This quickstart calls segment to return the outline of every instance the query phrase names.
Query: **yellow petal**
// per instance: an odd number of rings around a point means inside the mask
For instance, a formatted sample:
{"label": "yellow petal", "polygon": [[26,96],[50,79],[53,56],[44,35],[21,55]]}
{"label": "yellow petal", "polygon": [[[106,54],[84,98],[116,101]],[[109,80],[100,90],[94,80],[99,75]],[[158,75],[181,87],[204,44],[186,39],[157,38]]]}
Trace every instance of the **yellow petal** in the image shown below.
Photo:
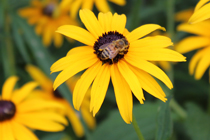
{"label": "yellow petal", "polygon": [[146,72],[147,72],[160,80],[168,86],[168,88],[171,88],[169,89],[173,88],[172,82],[170,80],[166,74],[159,68],[155,65],[150,62],[134,57],[133,58],[131,57],[127,57],[126,55],[125,59],[128,63]]}
{"label": "yellow petal", "polygon": [[3,138],[3,140],[15,140],[14,133],[13,132],[13,128],[11,126],[11,122],[9,121],[4,121],[3,123],[2,121],[0,125],[3,125],[1,126],[2,128],[2,133],[1,134]]}
{"label": "yellow petal", "polygon": [[194,36],[190,36],[192,37],[188,37],[184,39],[177,44],[176,43],[175,50],[181,53],[185,53],[190,51],[204,47],[210,44],[210,42],[209,37],[204,37]]}
{"label": "yellow petal", "polygon": [[109,1],[121,6],[124,6],[126,4],[126,0],[109,0]]}
{"label": "yellow petal", "polygon": [[158,29],[164,30],[166,29],[156,24],[145,24],[147,25],[143,25],[137,28],[128,34],[126,37],[130,43],[136,40],[145,36],[146,35],[147,35],[152,32]]}
{"label": "yellow petal", "polygon": [[201,78],[202,77],[204,73],[210,65],[210,54],[209,56],[210,52],[210,47],[208,47],[208,50],[207,48],[205,54],[203,54],[203,55],[199,62],[198,63],[195,73],[195,79],[197,79],[197,80]]}
{"label": "yellow petal", "polygon": [[[31,99],[29,101],[29,99],[19,104],[17,107],[18,112],[24,113],[28,112],[41,110],[46,109],[54,108],[55,109],[64,109],[64,106],[60,103],[53,101],[48,101],[41,99],[36,99],[35,98]],[[45,94],[47,93],[42,93]]]}
{"label": "yellow petal", "polygon": [[93,130],[96,126],[96,120],[95,119],[89,111],[88,108],[81,108],[81,113],[83,118],[85,122],[88,126],[88,128],[92,129]]}
{"label": "yellow petal", "polygon": [[11,98],[12,92],[16,83],[18,79],[18,77],[16,76],[12,76],[8,78],[5,82],[2,89],[2,99],[6,100],[10,100]]}
{"label": "yellow petal", "polygon": [[163,101],[165,102],[168,99],[164,97],[166,97],[166,96],[162,89],[152,76],[151,76],[146,72],[134,67],[130,66],[130,68],[135,74],[138,78],[139,81],[142,86],[142,88],[150,94],[157,98],[158,98]]}
{"label": "yellow petal", "polygon": [[[3,122],[0,122],[0,134],[3,134],[3,124],[2,126]],[[4,140],[3,137],[3,135],[0,135],[0,139],[3,140]]]}
{"label": "yellow petal", "polygon": [[93,38],[95,37],[86,30],[80,27],[79,27],[72,25],[64,25],[60,27],[59,27],[56,32],[60,33],[66,36],[74,39],[80,42],[90,46],[93,46],[97,38]]}
{"label": "yellow petal", "polygon": [[47,119],[35,118],[37,117],[30,116],[30,118],[24,115],[17,114],[14,119],[15,119],[15,121],[24,125],[25,125],[30,128],[44,131],[55,132],[64,130],[64,126],[61,124],[57,122],[52,121]]}
{"label": "yellow petal", "polygon": [[176,21],[185,22],[187,22],[193,13],[194,11],[194,9],[192,8],[184,10],[183,10],[177,13],[176,12],[175,19]]}
{"label": "yellow petal", "polygon": [[100,38],[98,37],[103,35],[101,34],[105,32],[102,28],[93,12],[87,9],[83,9],[82,11],[81,9],[79,13],[81,20],[85,26],[93,36],[97,39]]}
{"label": "yellow petal", "polygon": [[79,110],[80,107],[87,91],[91,84],[95,78],[97,74],[102,66],[102,62],[98,60],[98,62],[97,62],[85,71],[77,82],[74,89],[73,94],[73,104],[75,108],[75,109]]}
{"label": "yellow petal", "polygon": [[27,8],[23,8],[18,11],[18,12],[20,15],[20,16],[24,17],[28,17],[39,14],[40,12],[41,11],[37,8],[25,7]]}
{"label": "yellow petal", "polygon": [[11,121],[11,123],[15,137],[17,140],[39,140],[36,136],[36,135],[32,133],[29,129],[22,125],[14,121]]}
{"label": "yellow petal", "polygon": [[82,57],[84,58],[79,60],[78,61],[73,63],[62,71],[56,78],[53,85],[54,90],[60,85],[68,79],[79,72],[93,65],[98,59],[94,54],[86,58]]}
{"label": "yellow petal", "polygon": [[111,67],[111,78],[114,89],[115,96],[119,111],[124,121],[129,124],[132,122],[132,118],[133,100],[131,90],[129,86],[123,77],[120,73],[119,69],[118,69],[117,65],[113,64]]}
{"label": "yellow petal", "polygon": [[142,105],[143,104],[143,100],[145,100],[142,89],[142,85],[141,87],[139,80],[138,79],[131,69],[129,68],[127,63],[123,60],[122,60],[118,62],[118,65],[117,65],[122,76],[122,78],[123,76],[125,80],[129,86],[135,96],[139,101]]}
{"label": "yellow petal", "polygon": [[104,100],[108,87],[110,79],[110,65],[108,64],[104,64],[101,68],[99,72],[98,72],[96,77],[93,83],[91,90],[91,97],[90,110],[93,111],[93,116],[95,116],[95,115],[99,110]]}
{"label": "yellow petal", "polygon": [[98,19],[101,26],[104,30],[106,32],[112,31],[111,30],[112,17],[112,13],[111,12],[105,13],[100,12],[98,15]]}
{"label": "yellow petal", "polygon": [[116,31],[122,34],[124,31],[126,23],[126,16],[124,14],[120,15],[119,16],[116,12],[113,16],[112,21],[111,27],[111,31]]}
{"label": "yellow petal", "polygon": [[[71,65],[73,64],[71,63],[76,63],[82,59],[91,58],[96,57],[95,53],[94,55],[93,52],[94,50],[92,48],[85,46],[83,47],[77,47],[72,49],[68,52],[67,56],[60,59],[53,64],[50,69],[51,72],[57,72],[65,69]],[[85,57],[87,58],[84,58]]]}
{"label": "yellow petal", "polygon": [[108,6],[107,0],[95,0],[95,4],[98,10],[101,12],[105,13],[110,11],[109,4]]}
{"label": "yellow petal", "polygon": [[87,0],[89,1],[86,0],[84,1],[83,2],[81,9],[87,9],[92,10],[94,4],[94,0]]}
{"label": "yellow petal", "polygon": [[195,12],[196,11],[201,8],[204,4],[205,4],[210,0],[200,0],[197,4],[195,8]]}
{"label": "yellow petal", "polygon": [[200,22],[196,24],[189,24],[185,23],[178,26],[177,29],[177,30],[182,31],[188,32],[193,34],[205,36],[209,37],[210,36],[210,32],[207,31],[210,30],[210,21],[202,21],[204,22]]}
{"label": "yellow petal", "polygon": [[205,54],[206,50],[206,48],[203,49],[199,51],[194,55],[190,61],[189,66],[189,72],[192,76],[193,72],[194,74],[195,68],[199,60],[200,58],[201,60],[201,57]]}
{"label": "yellow petal", "polygon": [[83,128],[82,123],[81,123],[77,113],[78,113],[80,112],[75,112],[73,108],[69,105],[67,107],[67,113],[66,111],[67,115],[68,119],[69,119],[70,123],[71,124],[73,129],[75,133],[78,137],[82,137],[84,135],[84,131]]}
{"label": "yellow petal", "polygon": [[17,91],[19,92],[14,93],[11,100],[15,103],[18,104],[19,103],[27,97],[32,91],[33,90],[38,86],[38,83],[36,82],[29,82],[25,84]]}
{"label": "yellow petal", "polygon": [[43,30],[43,43],[45,46],[49,46],[51,42],[53,35],[54,31],[55,33],[55,27],[54,29],[53,23],[49,23],[49,21]]}
{"label": "yellow petal", "polygon": [[164,49],[166,48],[162,49],[158,48],[149,49],[145,48],[141,49],[143,48],[135,49],[136,48],[132,49],[132,51],[128,50],[130,51],[126,54],[126,57],[138,57],[140,60],[140,58],[144,60],[155,61],[172,61],[176,62],[181,61],[187,61],[184,59],[186,59],[183,55],[175,51],[170,49]]}
{"label": "yellow petal", "polygon": [[77,14],[80,8],[83,1],[84,0],[77,0],[75,1],[74,1],[71,3],[70,14],[73,19],[75,19],[77,16]]}
{"label": "yellow petal", "polygon": [[43,89],[47,91],[52,91],[52,84],[53,84],[51,80],[37,67],[29,64],[29,65],[26,66],[26,70],[34,80],[38,82]]}
{"label": "yellow petal", "polygon": [[62,35],[55,32],[54,35],[54,43],[56,47],[57,48],[61,47],[61,46],[63,43],[63,39]]}
{"label": "yellow petal", "polygon": [[209,3],[205,5],[204,6],[194,12],[194,13],[189,20],[189,23],[194,24],[199,22],[210,18],[210,9],[209,11],[210,7],[210,4]]}
{"label": "yellow petal", "polygon": [[156,47],[160,48],[164,48],[170,46],[174,45],[173,44],[173,42],[171,42],[171,39],[169,37],[157,35],[158,36],[147,37],[131,42],[130,45],[129,51],[132,51],[133,48],[138,49],[146,48],[149,49],[158,48]]}

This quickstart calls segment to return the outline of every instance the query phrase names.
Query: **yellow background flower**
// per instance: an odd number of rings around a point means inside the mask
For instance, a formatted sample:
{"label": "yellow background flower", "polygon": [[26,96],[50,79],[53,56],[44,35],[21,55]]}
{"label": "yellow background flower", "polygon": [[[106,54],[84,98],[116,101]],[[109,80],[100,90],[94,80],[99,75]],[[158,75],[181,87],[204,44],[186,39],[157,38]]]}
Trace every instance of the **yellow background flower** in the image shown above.
{"label": "yellow background flower", "polygon": [[23,17],[28,19],[28,23],[32,25],[35,25],[35,30],[38,35],[42,35],[43,37],[43,43],[45,46],[49,46],[50,45],[53,40],[56,47],[61,47],[61,46],[63,43],[63,37],[59,34],[54,31],[60,26],[66,24],[70,24],[77,25],[77,22],[74,20],[70,18],[69,13],[65,8],[60,6],[58,0],[47,0],[40,2],[42,1],[36,0],[32,0],[31,2],[31,6],[24,8],[23,8],[19,10],[19,14]]}
{"label": "yellow background flower", "polygon": [[0,99],[0,140],[16,140],[14,139],[23,140],[39,140],[27,127],[44,131],[48,131],[53,132],[64,130],[65,127],[61,124],[68,124],[67,120],[62,116],[48,109],[56,108],[59,109],[63,109],[62,105],[58,103],[50,101],[46,101],[41,98],[35,98],[31,99],[26,97],[32,93],[34,89],[39,85],[35,82],[29,82],[24,85],[20,88],[14,90],[14,87],[18,79],[15,75],[6,80],[3,86],[2,91],[2,96]]}
{"label": "yellow background flower", "polygon": [[[126,22],[126,16],[123,14],[119,16],[116,12],[113,16],[111,12],[105,13],[99,13],[98,20],[95,16],[94,13],[87,9],[80,10],[79,15],[87,30],[73,25],[65,25],[58,28],[57,32],[72,38],[88,46],[83,46],[77,47],[69,51],[66,56],[55,62],[51,67],[51,71],[54,72],[62,71],[57,77],[54,82],[54,89],[55,89],[64,82],[71,77],[82,70],[87,69],[82,75],[76,84],[73,94],[73,105],[78,111],[89,87],[92,83],[91,92],[90,112],[91,110],[94,116],[99,110],[104,100],[109,83],[110,77],[114,88],[116,100],[120,113],[126,123],[131,123],[132,119],[132,113],[133,103],[132,92],[142,105],[144,100],[145,100],[142,88],[152,95],[165,102],[167,100],[163,91],[159,85],[151,75],[152,75],[163,82],[171,89],[173,86],[169,78],[163,71],[153,64],[147,61],[185,61],[185,57],[178,53],[166,47],[173,45],[173,44],[169,38],[164,36],[144,37],[153,31],[159,29],[165,29],[157,24],[149,24],[141,26],[129,33],[125,28]],[[101,56],[102,54],[99,48],[103,45],[117,40],[122,39],[126,40],[125,44],[129,44],[129,48],[125,50],[112,59],[103,60]]]}
{"label": "yellow background flower", "polygon": [[[68,117],[69,120],[72,126],[75,133],[78,137],[80,137],[84,136],[84,130],[81,122],[80,121],[80,115],[84,119],[90,129],[94,129],[96,125],[96,122],[89,111],[89,96],[91,95],[87,94],[81,106],[81,114],[80,112],[76,112],[68,102],[68,101],[64,99],[61,95],[58,90],[54,91],[53,90],[53,84],[51,80],[38,68],[32,65],[27,65],[26,69],[34,80],[38,82],[41,85],[42,89],[43,90],[36,90],[35,96],[40,96],[45,99],[55,101],[65,106],[65,110],[59,110],[58,109],[59,113],[63,114]],[[75,85],[75,84],[78,79],[77,77],[73,77],[67,81],[67,85],[72,92]]]}

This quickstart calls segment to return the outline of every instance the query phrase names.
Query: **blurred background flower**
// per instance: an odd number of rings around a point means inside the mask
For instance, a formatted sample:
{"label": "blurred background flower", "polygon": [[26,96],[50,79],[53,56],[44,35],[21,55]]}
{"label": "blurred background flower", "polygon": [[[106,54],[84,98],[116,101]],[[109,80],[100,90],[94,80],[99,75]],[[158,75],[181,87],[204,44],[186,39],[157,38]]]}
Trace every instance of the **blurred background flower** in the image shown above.
{"label": "blurred background flower", "polygon": [[3,86],[2,91],[2,95],[0,99],[0,133],[1,131],[0,140],[13,140],[18,139],[27,140],[25,139],[32,140],[39,140],[27,127],[44,131],[55,132],[64,130],[65,126],[63,126],[68,124],[67,120],[62,116],[49,109],[65,109],[61,104],[51,101],[46,101],[41,98],[32,98],[34,99],[27,98],[39,84],[35,82],[29,82],[24,85],[18,89],[13,89],[18,79],[16,76],[12,76],[6,80]]}

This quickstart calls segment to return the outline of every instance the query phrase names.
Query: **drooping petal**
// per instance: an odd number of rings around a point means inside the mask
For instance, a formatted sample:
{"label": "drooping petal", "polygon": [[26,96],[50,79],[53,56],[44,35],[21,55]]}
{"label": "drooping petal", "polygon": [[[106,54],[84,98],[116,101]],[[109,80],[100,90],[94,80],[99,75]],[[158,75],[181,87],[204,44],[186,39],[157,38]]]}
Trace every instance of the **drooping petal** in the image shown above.
{"label": "drooping petal", "polygon": [[27,8],[22,8],[22,9],[18,11],[18,14],[23,17],[28,17],[39,14],[40,12],[41,11],[37,8],[25,7]]}
{"label": "drooping petal", "polygon": [[105,32],[107,32],[111,31],[112,16],[112,13],[111,12],[105,13],[100,12],[98,15],[98,19],[101,26]]}
{"label": "drooping petal", "polygon": [[138,78],[138,79],[142,86],[142,88],[150,94],[157,98],[158,98],[163,101],[165,102],[167,99],[164,97],[166,96],[159,84],[155,81],[155,79],[146,72],[137,68],[136,68],[132,66],[130,66],[131,69],[135,74]]}
{"label": "drooping petal", "polygon": [[16,83],[18,79],[18,77],[16,76],[12,76],[8,78],[5,82],[2,89],[2,99],[6,100],[10,100],[11,98],[12,92]]}
{"label": "drooping petal", "polygon": [[92,114],[90,114],[89,110],[85,108],[83,108],[85,109],[81,108],[81,113],[83,118],[85,122],[88,126],[90,129],[94,129],[96,126],[96,121],[94,117],[93,118]]}
{"label": "drooping petal", "polygon": [[[61,104],[57,102],[52,101],[48,101],[41,99],[37,98],[36,100],[35,98],[33,99],[27,100],[19,104],[17,107],[18,112],[24,113],[28,112],[41,110],[51,108],[60,109],[64,109],[64,106]],[[42,93],[45,94],[47,93]]]}
{"label": "drooping petal", "polygon": [[141,49],[146,48],[150,49],[159,48],[164,48],[170,46],[174,45],[173,44],[173,42],[171,42],[171,39],[165,36],[156,35],[158,36],[147,37],[131,42],[130,45],[129,51],[131,51],[135,48],[136,49]]}
{"label": "drooping petal", "polygon": [[32,133],[29,129],[22,125],[14,121],[11,121],[11,124],[13,129],[14,135],[17,140],[39,140],[36,136],[36,135]]}
{"label": "drooping petal", "polygon": [[2,133],[1,134],[3,138],[3,140],[15,140],[14,133],[13,132],[13,128],[11,126],[11,122],[9,121],[3,121],[5,122],[1,122],[2,128]]}
{"label": "drooping petal", "polygon": [[114,88],[114,90],[115,96],[119,111],[124,121],[129,124],[130,123],[132,122],[132,118],[133,100],[131,90],[129,86],[123,77],[120,73],[119,69],[118,69],[117,65],[113,64],[111,67],[111,78]]}
{"label": "drooping petal", "polygon": [[97,62],[98,58],[93,55],[89,56],[91,57],[84,58],[79,60],[75,63],[73,63],[62,71],[56,78],[53,85],[54,90],[60,85],[68,79],[79,72],[91,66],[95,63]]}
{"label": "drooping petal", "polygon": [[55,132],[64,130],[65,127],[61,124],[57,122],[51,121],[52,120],[38,118],[38,119],[34,116],[35,117],[31,116],[30,118],[24,115],[17,114],[14,119],[15,121],[24,125],[30,128],[44,131]]}
{"label": "drooping petal", "polygon": [[61,34],[55,32],[54,35],[54,43],[56,48],[62,47],[61,46],[63,43],[63,38]]}
{"label": "drooping petal", "polygon": [[90,46],[93,46],[96,40],[96,38],[90,33],[86,30],[80,27],[79,27],[72,25],[64,25],[60,27],[55,31],[57,32],[67,36],[68,37],[72,38],[80,42]]}
{"label": "drooping petal", "polygon": [[120,15],[119,16],[116,12],[113,16],[112,21],[111,27],[111,31],[116,31],[122,34],[125,28],[126,22],[126,16],[124,14]]}
{"label": "drooping petal", "polygon": [[170,80],[166,74],[159,68],[155,65],[150,62],[149,62],[145,60],[139,59],[135,57],[126,57],[128,56],[124,57],[127,62],[132,65],[138,68],[143,70],[143,71],[147,72],[160,80],[168,86],[168,88],[171,88],[169,89],[173,88],[172,82]]}
{"label": "drooping petal", "polygon": [[108,6],[107,0],[95,0],[95,4],[98,10],[104,13],[108,12],[109,10],[110,12],[109,4]]}
{"label": "drooping petal", "polygon": [[193,72],[194,74],[195,68],[198,62],[205,53],[206,52],[206,48],[203,49],[199,51],[194,55],[190,61],[189,66],[189,72],[192,76]]}
{"label": "drooping petal", "polygon": [[32,91],[33,90],[38,86],[38,83],[36,82],[29,82],[27,83],[21,87],[18,91],[19,92],[14,93],[11,100],[15,103],[18,104],[28,96],[28,93],[29,95]]}
{"label": "drooping petal", "polygon": [[53,72],[57,72],[65,69],[74,63],[80,61],[81,59],[85,60],[89,58],[91,59],[92,58],[97,56],[94,54],[93,53],[93,49],[89,47],[77,47],[73,49],[68,52],[67,56],[60,59],[54,63],[53,64],[50,68],[50,71]]}
{"label": "drooping petal", "polygon": [[67,115],[67,116],[71,124],[74,131],[78,137],[82,137],[84,134],[83,126],[82,125],[80,121],[78,116],[76,115],[78,115],[77,112],[75,112],[73,108],[69,105],[65,107],[67,107],[67,113],[66,111]]}
{"label": "drooping petal", "polygon": [[53,83],[52,82],[39,68],[32,65],[27,65],[26,68],[26,70],[30,75],[33,79],[39,83],[41,87],[47,91],[52,91],[52,87]]}
{"label": "drooping petal", "polygon": [[210,44],[210,42],[209,37],[208,37],[192,36],[190,37],[188,37],[179,42],[175,47],[175,50],[181,53],[185,53],[190,51],[204,47]]}
{"label": "drooping petal", "polygon": [[93,116],[95,116],[95,115],[99,110],[102,104],[106,94],[108,87],[110,79],[110,65],[108,64],[104,64],[103,66],[102,64],[100,71],[98,72],[96,77],[93,83],[91,90],[91,98],[90,107],[90,111],[93,111]]}
{"label": "drooping petal", "polygon": [[122,60],[118,62],[118,65],[117,65],[120,72],[122,76],[125,80],[129,86],[135,96],[139,101],[142,105],[143,104],[143,100],[145,100],[142,89],[142,87],[138,79],[131,69],[129,68],[127,63],[125,62],[127,61]]}
{"label": "drooping petal", "polygon": [[195,9],[191,8],[189,9],[183,10],[179,12],[178,11],[175,15],[175,21],[186,22],[188,21],[192,14],[193,14],[194,10]]}
{"label": "drooping petal", "polygon": [[201,8],[204,4],[205,4],[210,0],[200,0],[197,4],[195,8],[195,12],[196,11]]}
{"label": "drooping petal", "polygon": [[166,29],[156,24],[147,24],[142,26],[141,26],[137,28],[128,34],[126,37],[130,43],[149,34],[150,33],[158,29],[164,30]]}
{"label": "drooping petal", "polygon": [[195,79],[197,79],[197,80],[201,78],[202,77],[204,73],[210,65],[210,54],[209,56],[210,52],[210,48],[209,46],[207,50],[206,48],[206,51],[203,55],[203,56],[198,63],[195,73]]}
{"label": "drooping petal", "polygon": [[84,10],[80,10],[79,13],[81,20],[85,26],[89,31],[96,39],[100,36],[102,36],[102,33],[104,33],[104,31],[101,26],[93,12],[87,9],[82,9]]}
{"label": "drooping petal", "polygon": [[210,36],[210,32],[206,32],[209,30],[210,30],[210,21],[202,21],[204,22],[200,22],[196,24],[190,24],[184,23],[178,26],[177,29],[179,31],[183,31],[198,35],[206,36],[208,37]]}
{"label": "drooping petal", "polygon": [[126,4],[126,0],[109,0],[109,1],[121,6],[124,6]]}
{"label": "drooping petal", "polygon": [[75,1],[74,1],[71,3],[70,14],[73,19],[76,19],[77,14],[80,8],[81,4],[83,1],[84,0],[77,0]]}
{"label": "drooping petal", "polygon": [[43,33],[43,43],[45,46],[49,46],[51,42],[53,36],[53,32],[54,33],[56,29],[54,27],[53,23],[48,22],[43,30],[44,30]]}
{"label": "drooping petal", "polygon": [[195,11],[194,13],[189,20],[189,23],[194,24],[199,22],[210,18],[210,9],[209,11],[210,7],[210,4],[209,3],[205,5],[201,8]]}
{"label": "drooping petal", "polygon": [[138,49],[133,48],[130,52],[130,49],[129,51],[126,55],[126,57],[138,57],[140,60],[140,58],[144,60],[155,61],[176,61],[174,62],[181,61],[187,61],[184,59],[186,59],[183,55],[173,50],[164,48],[164,49],[155,48],[151,49],[143,48],[144,49],[140,48],[136,48]]}
{"label": "drooping petal", "polygon": [[94,3],[94,0],[87,0],[89,1],[86,0],[84,1],[83,1],[81,9],[88,9],[92,11]]}
{"label": "drooping petal", "polygon": [[94,80],[102,65],[102,62],[98,60],[98,62],[97,62],[85,71],[77,82],[74,89],[73,94],[73,104],[76,110],[79,110],[86,93],[92,82]]}

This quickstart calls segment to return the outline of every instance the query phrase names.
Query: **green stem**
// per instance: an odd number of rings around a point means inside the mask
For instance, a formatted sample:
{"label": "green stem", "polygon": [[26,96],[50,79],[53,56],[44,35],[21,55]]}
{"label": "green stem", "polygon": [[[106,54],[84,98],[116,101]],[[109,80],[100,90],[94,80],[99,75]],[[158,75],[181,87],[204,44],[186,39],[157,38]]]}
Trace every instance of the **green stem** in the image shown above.
{"label": "green stem", "polygon": [[186,111],[173,99],[172,98],[170,102],[170,106],[182,119],[186,119],[187,115]]}
{"label": "green stem", "polygon": [[139,140],[144,140],[144,138],[141,132],[136,120],[133,114],[133,119],[132,124],[138,136]]}

